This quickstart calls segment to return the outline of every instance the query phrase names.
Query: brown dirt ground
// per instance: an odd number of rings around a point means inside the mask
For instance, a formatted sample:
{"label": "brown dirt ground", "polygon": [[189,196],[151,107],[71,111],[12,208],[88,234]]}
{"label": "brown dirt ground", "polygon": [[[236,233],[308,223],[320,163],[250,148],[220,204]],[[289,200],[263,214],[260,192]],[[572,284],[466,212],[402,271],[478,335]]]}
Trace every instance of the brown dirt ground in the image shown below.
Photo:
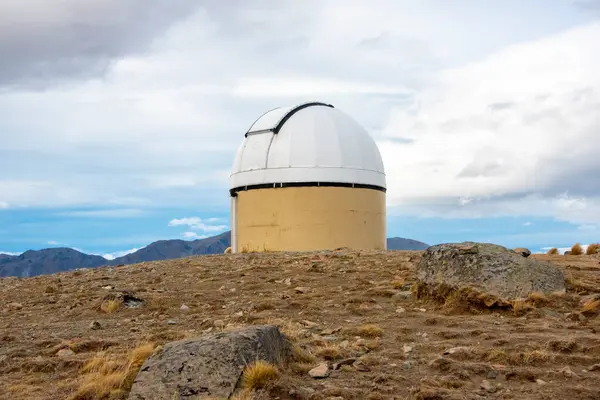
{"label": "brown dirt ground", "polygon": [[[215,319],[224,321],[229,329],[251,324],[276,323],[317,359],[310,364],[290,364],[271,392],[270,398],[417,399],[600,399],[600,364],[600,336],[599,315],[578,315],[587,296],[600,292],[600,258],[596,256],[531,256],[551,261],[565,270],[570,285],[566,295],[549,297],[521,310],[478,310],[440,304],[431,300],[393,295],[414,283],[414,270],[421,253],[404,251],[376,252],[337,252],[304,254],[249,254],[206,256],[117,267],[79,270],[60,274],[23,279],[12,278],[0,279],[0,399],[65,399],[76,391],[81,366],[99,351],[123,355],[141,342],[161,343],[220,330],[213,327]],[[112,313],[102,312],[99,307],[107,294],[127,290],[146,302],[138,308],[122,308]],[[325,379],[312,379],[306,372],[326,358],[334,361],[352,356],[361,362],[341,367]],[[61,348],[71,348],[75,354],[57,356]],[[362,331],[358,328],[369,324],[381,328]],[[453,347],[465,347],[450,354],[442,354]],[[101,329],[91,329],[92,321],[99,321]],[[186,311],[179,309],[183,303],[190,308]],[[309,288],[302,294],[296,287]]]}

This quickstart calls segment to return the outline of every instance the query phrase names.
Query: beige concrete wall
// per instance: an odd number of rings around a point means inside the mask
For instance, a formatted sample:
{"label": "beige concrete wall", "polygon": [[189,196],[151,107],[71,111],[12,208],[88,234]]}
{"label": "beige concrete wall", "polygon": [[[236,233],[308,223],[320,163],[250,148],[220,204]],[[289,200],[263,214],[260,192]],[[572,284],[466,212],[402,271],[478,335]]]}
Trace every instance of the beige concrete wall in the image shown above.
{"label": "beige concrete wall", "polygon": [[244,249],[251,251],[305,251],[346,247],[357,249],[385,249],[386,243],[385,192],[368,189],[329,187],[299,187],[297,188],[276,188],[252,190],[239,192],[237,197],[236,224],[237,247],[235,251],[240,252]]}

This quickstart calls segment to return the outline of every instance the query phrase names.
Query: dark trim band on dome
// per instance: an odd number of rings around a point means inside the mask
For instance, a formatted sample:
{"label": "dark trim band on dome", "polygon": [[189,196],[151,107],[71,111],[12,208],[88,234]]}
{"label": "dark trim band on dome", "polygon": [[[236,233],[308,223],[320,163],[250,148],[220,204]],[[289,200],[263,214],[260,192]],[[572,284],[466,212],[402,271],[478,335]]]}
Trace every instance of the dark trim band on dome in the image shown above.
{"label": "dark trim band on dome", "polygon": [[287,113],[273,130],[274,134],[278,134],[283,126],[294,114],[303,109],[314,106],[323,106],[327,107],[334,108],[333,105],[320,102],[309,102],[311,103],[306,103],[298,106],[294,108]]}
{"label": "dark trim band on dome", "polygon": [[[333,105],[325,103],[319,102],[308,102],[310,103],[305,103],[291,109],[280,121],[273,129],[267,129],[255,132],[267,132],[271,131],[275,134],[279,133],[283,126],[294,114],[303,109],[314,106],[323,106],[332,108],[336,108]],[[250,132],[250,131],[244,133],[246,138]],[[259,120],[262,116],[254,122],[252,126]],[[276,109],[273,109],[262,115],[263,116],[269,112]]]}
{"label": "dark trim band on dome", "polygon": [[388,190],[384,187],[376,185],[352,183],[340,182],[283,182],[279,183],[273,183],[257,184],[237,187],[230,190],[230,197],[236,197],[238,192],[261,189],[276,188],[299,187],[336,187],[357,188],[381,191],[385,193]]}

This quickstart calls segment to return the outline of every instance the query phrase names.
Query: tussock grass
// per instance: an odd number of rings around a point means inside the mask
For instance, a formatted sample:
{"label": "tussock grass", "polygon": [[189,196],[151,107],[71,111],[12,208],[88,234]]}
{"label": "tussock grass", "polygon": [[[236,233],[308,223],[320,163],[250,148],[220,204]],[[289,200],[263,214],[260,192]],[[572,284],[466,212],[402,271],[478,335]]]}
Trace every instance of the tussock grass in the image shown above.
{"label": "tussock grass", "polygon": [[106,313],[113,313],[119,310],[123,304],[122,301],[115,299],[111,299],[109,300],[104,300],[101,304],[100,306],[100,310]]}
{"label": "tussock grass", "polygon": [[577,350],[578,346],[577,342],[573,340],[566,341],[562,340],[552,340],[546,343],[546,348],[551,351],[558,353],[571,353]]}
{"label": "tussock grass", "polygon": [[315,356],[314,356],[310,353],[302,348],[298,345],[294,345],[292,349],[292,358],[295,362],[309,364],[314,363],[316,360]]}
{"label": "tussock grass", "polygon": [[272,325],[276,325],[283,334],[292,341],[296,341],[300,339],[307,328],[297,322],[293,322],[290,320],[279,318],[270,317],[266,319],[266,324]]}
{"label": "tussock grass", "polygon": [[487,361],[502,361],[506,359],[507,355],[506,351],[502,349],[496,348],[494,348],[487,352],[486,357]]}
{"label": "tussock grass", "polygon": [[262,389],[275,382],[280,377],[280,373],[277,367],[263,360],[259,360],[246,367],[243,374],[243,381],[244,389],[251,390]]}
{"label": "tussock grass", "polygon": [[595,243],[593,244],[589,244],[586,250],[586,255],[593,255],[600,251],[600,243]]}
{"label": "tussock grass", "polygon": [[597,289],[597,285],[592,282],[589,283],[582,280],[569,275],[566,279],[567,287],[569,291],[573,291],[577,292],[586,291],[593,292]]}
{"label": "tussock grass", "polygon": [[405,282],[406,281],[402,278],[400,279],[396,279],[392,281],[392,287],[395,289],[400,289],[404,286]]}
{"label": "tussock grass", "polygon": [[371,324],[365,324],[367,325],[362,325],[355,328],[354,331],[358,336],[371,338],[384,336],[383,335],[384,332],[383,329],[375,325]]}
{"label": "tussock grass", "polygon": [[[256,393],[252,390],[243,390],[238,393],[233,395],[230,399],[231,400],[254,400],[258,397],[256,397]],[[217,400],[222,400],[220,399],[214,399]]]}
{"label": "tussock grass", "polygon": [[552,248],[548,250],[546,254],[549,255],[558,255],[559,253],[558,249],[556,248]]}
{"label": "tussock grass", "polygon": [[528,300],[532,302],[536,306],[537,306],[549,303],[550,299],[543,293],[538,291],[539,292],[534,292],[530,294],[529,293]]}
{"label": "tussock grass", "polygon": [[571,248],[571,255],[582,255],[583,253],[583,249],[580,243],[575,243]]}
{"label": "tussock grass", "polygon": [[341,358],[343,355],[343,353],[339,347],[333,344],[328,344],[323,347],[317,350],[316,355],[319,357],[330,361]]}
{"label": "tussock grass", "polygon": [[512,306],[513,313],[517,316],[521,316],[532,310],[534,308],[527,300],[523,299],[517,299],[511,302]]}
{"label": "tussock grass", "polygon": [[168,308],[167,300],[165,297],[154,294],[150,296],[146,302],[147,308],[152,311],[165,312]]}
{"label": "tussock grass", "polygon": [[546,362],[553,359],[555,356],[543,350],[533,350],[528,352],[517,353],[509,360],[512,364],[516,365],[520,364],[525,365],[532,365],[537,364],[542,362]]}
{"label": "tussock grass", "polygon": [[509,353],[502,349],[491,349],[483,355],[485,359],[490,362],[500,362],[515,366],[522,366],[533,365],[552,360],[556,356],[544,350],[533,350],[522,352],[513,352]]}
{"label": "tussock grass", "polygon": [[581,313],[586,316],[592,316],[596,315],[600,313],[600,299],[590,299],[584,303]]}
{"label": "tussock grass", "polygon": [[300,375],[304,375],[308,373],[315,366],[314,363],[297,362],[295,363],[291,363],[289,367],[291,371],[295,374]]}
{"label": "tussock grass", "polygon": [[76,392],[69,400],[93,400],[110,398],[111,399],[125,399],[138,372],[145,360],[157,349],[155,345],[151,343],[146,343],[135,348],[129,353],[127,357],[121,357],[111,356],[105,353],[100,353],[86,363],[81,370],[82,375],[79,386]]}
{"label": "tussock grass", "polygon": [[269,310],[272,310],[276,308],[276,304],[272,301],[264,301],[257,303],[254,307],[254,309],[258,312]]}

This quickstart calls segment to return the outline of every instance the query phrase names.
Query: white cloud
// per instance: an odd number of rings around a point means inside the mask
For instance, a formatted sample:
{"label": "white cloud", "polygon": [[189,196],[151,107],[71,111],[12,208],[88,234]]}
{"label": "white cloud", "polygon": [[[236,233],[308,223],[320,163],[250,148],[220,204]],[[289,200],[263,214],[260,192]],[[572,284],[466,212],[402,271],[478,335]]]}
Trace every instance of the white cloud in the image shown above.
{"label": "white cloud", "polygon": [[9,208],[9,204],[7,202],[1,201],[0,202],[0,209],[5,209]]}
{"label": "white cloud", "polygon": [[[167,8],[174,2],[134,2],[120,9],[121,2],[95,3],[84,7],[70,1],[19,21],[19,38],[27,40],[30,31],[46,31],[43,48],[36,40],[25,42],[35,61],[14,71],[36,71],[37,61],[53,54],[75,60],[82,49],[97,48],[112,61],[90,71],[62,71],[75,76],[67,85],[50,79],[43,91],[10,87],[0,92],[0,208],[33,206],[124,207],[204,205],[227,207],[227,177],[235,151],[244,131],[261,113],[273,107],[309,100],[326,101],[349,113],[381,139],[380,145],[386,162],[390,205],[408,205],[418,215],[439,213],[439,201],[452,203],[449,214],[481,212],[481,205],[495,196],[521,190],[528,185],[533,192],[543,192],[558,175],[549,165],[572,165],[552,158],[564,148],[572,159],[585,160],[588,150],[571,142],[594,144],[588,131],[594,124],[598,77],[597,29],[593,24],[542,40],[538,39],[589,20],[569,5],[500,2],[492,9],[480,2],[456,5],[445,2],[400,2],[395,0],[330,2],[310,1],[249,4],[242,2],[233,7],[222,2],[205,2],[196,11]],[[76,16],[101,29],[107,35],[82,35],[82,44],[67,34],[59,44],[69,46],[54,51],[52,33],[69,31]],[[586,202],[577,212],[582,215],[597,207],[597,191],[588,193],[569,192]],[[508,214],[524,208],[507,200],[493,212]],[[562,187],[556,193],[541,193],[537,206],[570,188]],[[0,44],[12,45],[13,35],[0,35]],[[122,23],[140,10],[145,12],[132,24]],[[11,0],[13,14],[21,8],[22,2]],[[100,211],[79,216],[109,217]],[[402,138],[414,140],[410,144],[398,145]],[[511,29],[506,31],[505,20],[511,20]],[[570,133],[557,138],[557,131]],[[476,176],[482,170],[491,176]],[[593,89],[586,93],[584,83]]]}
{"label": "white cloud", "polygon": [[585,231],[594,231],[598,230],[598,225],[590,224],[585,224],[578,226],[578,230]]}
{"label": "white cloud", "polygon": [[525,222],[521,225],[528,227],[526,226],[531,226],[532,224],[532,222],[528,221]]}
{"label": "white cloud", "polygon": [[405,87],[391,87],[387,85],[379,85],[349,81],[345,82],[334,79],[317,79],[309,77],[270,77],[266,78],[247,79],[241,82],[234,88],[233,93],[236,96],[249,97],[277,97],[320,96],[345,95],[409,95],[413,92]]}
{"label": "white cloud", "polygon": [[77,211],[73,211],[57,213],[57,215],[68,217],[87,218],[126,218],[139,217],[144,215],[143,211],[139,209],[107,209],[105,210],[95,210]]}
{"label": "white cloud", "polygon": [[199,239],[203,239],[208,237],[208,235],[198,235],[198,234],[194,232],[189,231],[183,233],[183,237],[187,239],[191,239],[194,240]]}
{"label": "white cloud", "polygon": [[51,241],[53,240],[49,241],[48,240],[47,244],[53,246],[60,245],[60,243],[56,241]]}
{"label": "white cloud", "polygon": [[124,256],[135,252],[141,249],[139,248],[131,248],[133,249],[122,251],[118,251],[116,252],[103,254],[102,257],[103,257],[108,260],[113,260],[116,258]]}
{"label": "white cloud", "polygon": [[21,255],[23,253],[8,252],[4,251],[0,251],[0,255],[17,256]]}
{"label": "white cloud", "polygon": [[[220,219],[214,218],[202,219],[198,217],[186,217],[184,218],[171,220],[168,225],[173,227],[178,226],[186,226],[192,229],[201,231],[204,233],[210,233],[215,234],[227,230],[229,226],[221,224],[217,225],[211,224],[218,221]],[[185,232],[184,236],[188,238],[201,238],[201,236],[197,236],[197,234],[193,232]]]}
{"label": "white cloud", "polygon": [[[425,213],[448,215],[449,208],[454,216],[482,215],[541,215],[578,223],[600,222],[600,180],[596,179],[600,170],[600,159],[594,154],[600,146],[600,115],[593,111],[600,108],[600,47],[595,39],[600,35],[600,23],[595,22],[550,37],[507,47],[479,61],[443,71],[419,94],[413,108],[394,110],[384,131],[387,136],[411,139],[411,143],[405,145],[382,139],[380,144],[388,178],[388,203],[392,206],[411,207]],[[459,199],[460,207],[444,207],[444,199]],[[465,208],[464,199],[474,199]]]}

